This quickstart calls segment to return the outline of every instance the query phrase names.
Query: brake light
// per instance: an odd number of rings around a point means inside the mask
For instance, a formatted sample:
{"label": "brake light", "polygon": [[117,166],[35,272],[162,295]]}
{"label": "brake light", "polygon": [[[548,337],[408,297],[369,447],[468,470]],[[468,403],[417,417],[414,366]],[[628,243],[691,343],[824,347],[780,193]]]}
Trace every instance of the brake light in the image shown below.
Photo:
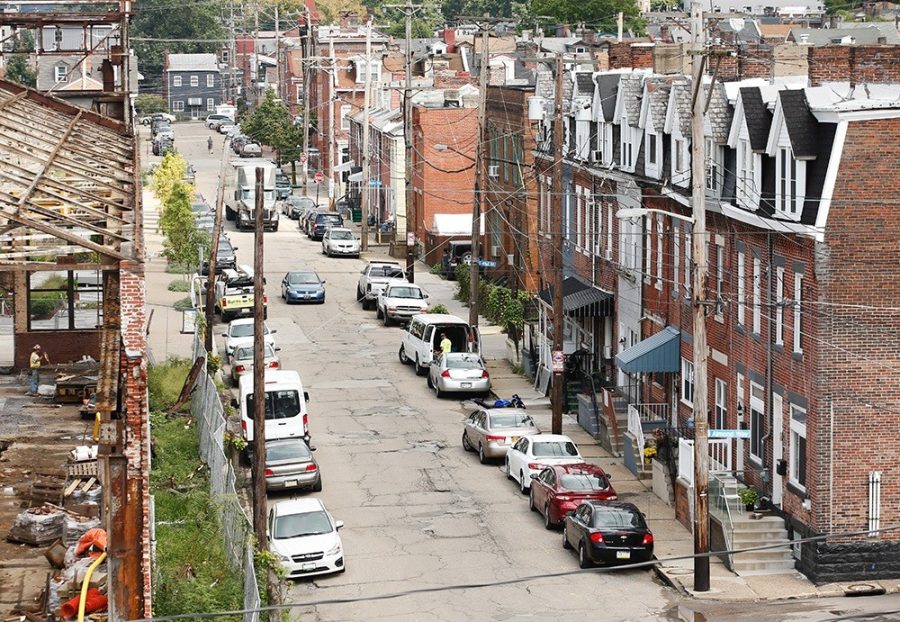
{"label": "brake light", "polygon": [[247,368],[243,365],[237,365],[235,366],[235,370],[237,373],[241,373],[245,371],[246,369]]}
{"label": "brake light", "polygon": [[273,471],[270,469],[265,469],[264,473],[266,477],[270,477],[274,475]]}
{"label": "brake light", "polygon": [[264,295],[263,301],[264,299],[264,304],[267,304],[267,296]]}
{"label": "brake light", "polygon": [[271,361],[268,367],[271,368],[278,368],[279,366],[279,362],[277,361]]}
{"label": "brake light", "polygon": [[305,470],[308,472],[312,472],[317,470],[317,465],[315,464],[308,464]]}
{"label": "brake light", "polygon": [[303,417],[303,425],[304,433],[308,433],[308,414],[304,414]]}
{"label": "brake light", "polygon": [[538,470],[543,468],[543,465],[539,463],[528,463],[528,468],[532,470]]}
{"label": "brake light", "polygon": [[489,378],[489,373],[487,370],[483,370],[482,374],[482,378]]}
{"label": "brake light", "polygon": [[246,421],[242,420],[241,423],[241,427],[242,431],[246,437],[247,427]]}
{"label": "brake light", "polygon": [[653,544],[654,540],[653,534],[649,532],[644,535],[642,542],[642,545],[648,545]]}
{"label": "brake light", "polygon": [[223,298],[221,303],[221,307],[226,307],[227,305],[227,298]]}
{"label": "brake light", "polygon": [[485,437],[488,442],[495,441],[504,441],[506,437],[504,436],[495,436],[489,435]]}
{"label": "brake light", "polygon": [[590,539],[593,543],[600,544],[605,544],[604,539],[602,533],[598,532],[595,532],[590,534]]}
{"label": "brake light", "polygon": [[441,373],[441,377],[448,378],[450,377],[450,373],[449,370],[445,370]]}

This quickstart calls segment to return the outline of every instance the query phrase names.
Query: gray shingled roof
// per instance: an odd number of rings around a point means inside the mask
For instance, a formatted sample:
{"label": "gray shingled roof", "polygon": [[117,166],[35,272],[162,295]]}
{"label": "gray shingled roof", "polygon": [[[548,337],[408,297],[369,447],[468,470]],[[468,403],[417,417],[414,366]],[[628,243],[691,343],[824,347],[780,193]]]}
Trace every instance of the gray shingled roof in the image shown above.
{"label": "gray shingled roof", "polygon": [[672,87],[671,83],[667,80],[653,79],[646,82],[645,86],[650,99],[649,104],[653,125],[653,129],[658,133],[662,133],[664,129],[670,91]]}
{"label": "gray shingled roof", "polygon": [[577,94],[585,96],[593,96],[594,89],[593,76],[592,72],[578,72],[576,75]]}
{"label": "gray shingled roof", "polygon": [[762,151],[766,149],[772,116],[762,98],[761,92],[758,87],[744,87],[740,89],[745,121],[750,138],[751,148],[755,151]]}
{"label": "gray shingled roof", "polygon": [[814,158],[817,153],[817,140],[818,122],[809,110],[805,90],[800,89],[796,90],[783,90],[779,92],[783,114],[794,157],[799,159]]}
{"label": "gray shingled roof", "polygon": [[601,108],[605,122],[612,122],[615,112],[615,107],[621,74],[599,74],[597,78],[597,82],[599,89],[599,94],[601,101]]}
{"label": "gray shingled roof", "polygon": [[204,54],[169,54],[167,64],[167,71],[209,71],[214,72],[219,70],[217,58],[215,54]]}
{"label": "gray shingled roof", "polygon": [[733,117],[733,110],[728,101],[724,86],[718,81],[710,94],[705,121],[709,135],[717,144],[723,144],[727,142]]}
{"label": "gray shingled roof", "polygon": [[630,75],[624,74],[619,81],[619,93],[623,100],[625,114],[629,125],[637,127],[639,120],[642,95],[642,75]]}
{"label": "gray shingled roof", "polygon": [[692,104],[691,97],[691,82],[680,82],[673,85],[672,90],[674,94],[674,101],[676,110],[678,114],[679,128],[682,136],[687,137],[691,136],[691,108]]}

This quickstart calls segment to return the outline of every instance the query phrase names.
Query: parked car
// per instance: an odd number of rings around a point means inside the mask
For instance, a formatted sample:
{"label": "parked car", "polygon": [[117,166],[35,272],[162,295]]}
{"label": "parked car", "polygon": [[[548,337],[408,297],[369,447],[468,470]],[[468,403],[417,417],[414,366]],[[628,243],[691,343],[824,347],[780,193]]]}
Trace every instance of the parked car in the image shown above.
{"label": "parked car", "polygon": [[322,480],[318,465],[312,453],[312,449],[301,439],[283,439],[266,442],[266,451],[265,476],[267,490],[280,490],[302,488],[318,492],[322,491]]}
{"label": "parked car", "polygon": [[201,199],[191,204],[191,210],[195,217],[199,217],[207,215],[213,216],[212,208],[201,198]]}
{"label": "parked car", "polygon": [[206,117],[204,124],[207,128],[212,129],[217,129],[222,123],[227,122],[233,124],[234,120],[230,116],[219,114],[211,114]]}
{"label": "parked car", "polygon": [[646,523],[643,515],[636,506],[630,503],[595,501],[586,501],[564,519],[562,539],[564,548],[569,549],[574,547],[578,552],[580,568],[588,568],[596,564],[645,562],[653,558],[654,537]]}
{"label": "parked car", "polygon": [[335,521],[322,502],[317,497],[279,501],[271,505],[267,522],[269,550],[277,556],[285,571],[285,576],[290,579],[345,571],[344,552],[338,532],[343,526],[343,521]]}
{"label": "parked car", "polygon": [[420,286],[410,283],[404,279],[395,279],[387,282],[383,290],[379,291],[376,301],[376,317],[382,319],[385,326],[389,326],[393,321],[407,323],[413,315],[427,313],[429,307],[427,302],[428,296]]}
{"label": "parked car", "polygon": [[289,304],[295,302],[312,302],[325,303],[325,280],[321,279],[315,271],[290,271],[284,276],[281,286],[281,294],[283,299]]}
{"label": "parked car", "polygon": [[[238,347],[252,346],[254,341],[254,318],[240,318],[229,323],[224,339],[225,350],[226,356],[231,357]],[[272,348],[275,348],[274,335],[278,330],[270,330],[267,324],[264,327],[265,343]]]}
{"label": "parked car", "polygon": [[290,178],[279,169],[276,173],[276,185],[275,192],[276,200],[284,200],[292,194],[292,186]]}
{"label": "parked car", "polygon": [[316,215],[314,220],[310,222],[309,227],[308,236],[312,239],[318,241],[322,239],[327,228],[332,227],[343,227],[343,219],[339,214],[332,212],[321,212]]}
{"label": "parked car", "polygon": [[260,145],[254,142],[247,142],[243,144],[240,150],[240,157],[243,158],[257,157],[261,157],[262,151]]}
{"label": "parked car", "polygon": [[467,321],[452,315],[427,313],[413,316],[407,328],[402,334],[398,358],[402,364],[414,364],[417,375],[423,376],[427,373],[435,352],[440,350],[439,344],[441,339],[440,335],[444,333],[451,342],[451,352],[482,351],[480,334],[477,327],[470,327]]}
{"label": "parked car", "polygon": [[243,146],[250,141],[249,137],[242,134],[238,134],[234,136],[233,135],[231,143],[232,149],[235,154],[240,155]]}
{"label": "parked car", "polygon": [[[244,345],[235,348],[230,360],[231,366],[231,377],[236,385],[239,381],[241,376],[253,372],[254,364],[254,344]],[[268,343],[264,345],[264,361],[266,369],[280,369],[280,360],[276,353],[277,348],[272,347]]]}
{"label": "parked car", "polygon": [[[233,246],[227,238],[220,238],[217,249],[216,260],[216,272],[228,269],[236,269],[236,256],[235,252],[237,248]],[[204,259],[201,266],[200,274],[205,276],[209,274],[208,259]]]}
{"label": "parked car", "polygon": [[221,134],[227,134],[233,130],[236,126],[233,123],[227,122],[218,125],[217,131]]}
{"label": "parked car", "polygon": [[367,264],[360,274],[357,289],[357,299],[361,301],[364,310],[368,310],[374,307],[379,293],[391,279],[405,279],[405,272],[398,262],[374,261]]}
{"label": "parked car", "polygon": [[497,409],[476,410],[466,420],[462,438],[462,446],[467,451],[477,451],[482,464],[493,458],[502,458],[506,456],[508,449],[522,437],[540,434],[540,430],[531,417],[522,409],[503,408]]}
{"label": "parked car", "polygon": [[[303,386],[298,372],[291,370],[264,370],[265,414],[265,421],[263,442],[286,438],[303,439],[308,445],[312,439],[309,430],[307,404],[309,397]],[[232,404],[240,410],[242,438],[247,442],[245,454],[248,459],[254,450],[256,440],[254,426],[254,378],[251,374],[242,376],[239,382],[239,398]]]}
{"label": "parked car", "polygon": [[609,475],[599,466],[585,463],[572,465],[556,465],[547,467],[532,477],[529,504],[531,510],[539,512],[543,516],[545,527],[551,529],[557,527],[568,513],[575,510],[582,502],[591,500],[606,501],[617,501],[617,495],[609,480]]}
{"label": "parked car", "polygon": [[322,239],[322,252],[329,257],[337,255],[342,256],[360,257],[360,242],[350,229],[342,227],[331,227],[325,230]]}
{"label": "parked car", "polygon": [[457,240],[452,240],[447,243],[445,251],[442,256],[442,273],[445,279],[452,280],[456,279],[456,269],[459,264],[470,265],[472,257],[472,248],[471,241]]}
{"label": "parked car", "polygon": [[319,212],[318,208],[316,208],[307,212],[299,218],[298,223],[298,229],[305,234],[309,235],[310,223],[314,221]]}
{"label": "parked car", "polygon": [[441,398],[447,393],[478,393],[484,395],[489,393],[491,386],[490,376],[481,357],[477,353],[455,352],[438,354],[429,365],[427,380],[428,387],[434,390],[436,397]]}
{"label": "parked car", "polygon": [[507,478],[517,481],[523,495],[528,493],[532,482],[531,473],[538,473],[548,465],[577,464],[585,462],[577,448],[570,438],[564,435],[541,434],[520,438],[507,453],[505,467]]}
{"label": "parked car", "polygon": [[[222,271],[216,281],[216,307],[214,311],[221,314],[222,322],[228,322],[241,315],[252,315],[254,304],[254,276],[252,268],[242,265],[235,270],[227,269]],[[264,318],[267,313],[267,296],[263,296]]]}
{"label": "parked car", "polygon": [[283,214],[294,220],[298,220],[301,214],[306,210],[313,210],[317,208],[314,200],[308,197],[291,195],[282,201],[281,206],[281,210]]}

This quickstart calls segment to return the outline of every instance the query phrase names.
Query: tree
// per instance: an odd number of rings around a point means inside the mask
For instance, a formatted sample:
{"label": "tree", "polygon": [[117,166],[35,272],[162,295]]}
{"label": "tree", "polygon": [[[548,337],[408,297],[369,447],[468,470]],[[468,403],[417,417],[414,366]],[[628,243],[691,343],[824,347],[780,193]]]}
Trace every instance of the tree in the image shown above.
{"label": "tree", "polygon": [[135,109],[138,114],[145,115],[167,111],[167,103],[165,98],[159,95],[151,94],[142,94],[135,97]]}
{"label": "tree", "polygon": [[35,70],[29,66],[26,55],[15,55],[8,61],[6,71],[6,78],[11,81],[27,87],[35,88],[37,75]]}
{"label": "tree", "polygon": [[151,186],[157,199],[159,200],[164,210],[176,185],[182,182],[185,176],[187,165],[186,160],[178,153],[174,151],[169,151],[164,156],[161,162],[155,169]]}
{"label": "tree", "polygon": [[300,156],[303,137],[301,126],[295,124],[289,109],[285,103],[277,98],[274,91],[270,89],[266,93],[263,101],[246,116],[241,124],[241,132],[260,144],[272,147],[276,152],[279,164],[290,161],[292,168],[292,174],[296,176],[295,163]]}
{"label": "tree", "polygon": [[582,0],[575,2],[568,0],[532,0],[530,4],[530,11],[532,15],[548,16],[554,23],[575,25],[581,23],[600,31],[615,32],[617,27],[616,18],[619,12],[623,12],[627,28],[637,31],[643,31],[643,23],[640,18],[639,8],[635,0]]}
{"label": "tree", "polygon": [[164,254],[170,263],[183,267],[193,266],[199,263],[199,257],[208,251],[210,241],[207,234],[197,229],[194,215],[191,209],[191,200],[193,193],[193,187],[182,181],[178,181],[173,187],[167,201],[163,204],[163,211],[160,220],[160,226],[165,237],[163,242]]}

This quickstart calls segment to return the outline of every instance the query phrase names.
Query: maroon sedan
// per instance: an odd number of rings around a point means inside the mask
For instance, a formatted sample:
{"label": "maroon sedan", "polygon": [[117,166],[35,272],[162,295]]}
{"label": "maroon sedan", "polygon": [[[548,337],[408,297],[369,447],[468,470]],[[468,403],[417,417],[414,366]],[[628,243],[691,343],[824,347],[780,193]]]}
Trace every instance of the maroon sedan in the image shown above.
{"label": "maroon sedan", "polygon": [[530,491],[530,510],[539,512],[543,515],[545,527],[550,530],[556,527],[564,520],[567,513],[573,511],[583,502],[591,500],[606,501],[613,501],[617,499],[616,493],[609,481],[609,477],[600,466],[584,463],[579,464],[550,466],[533,476]]}

